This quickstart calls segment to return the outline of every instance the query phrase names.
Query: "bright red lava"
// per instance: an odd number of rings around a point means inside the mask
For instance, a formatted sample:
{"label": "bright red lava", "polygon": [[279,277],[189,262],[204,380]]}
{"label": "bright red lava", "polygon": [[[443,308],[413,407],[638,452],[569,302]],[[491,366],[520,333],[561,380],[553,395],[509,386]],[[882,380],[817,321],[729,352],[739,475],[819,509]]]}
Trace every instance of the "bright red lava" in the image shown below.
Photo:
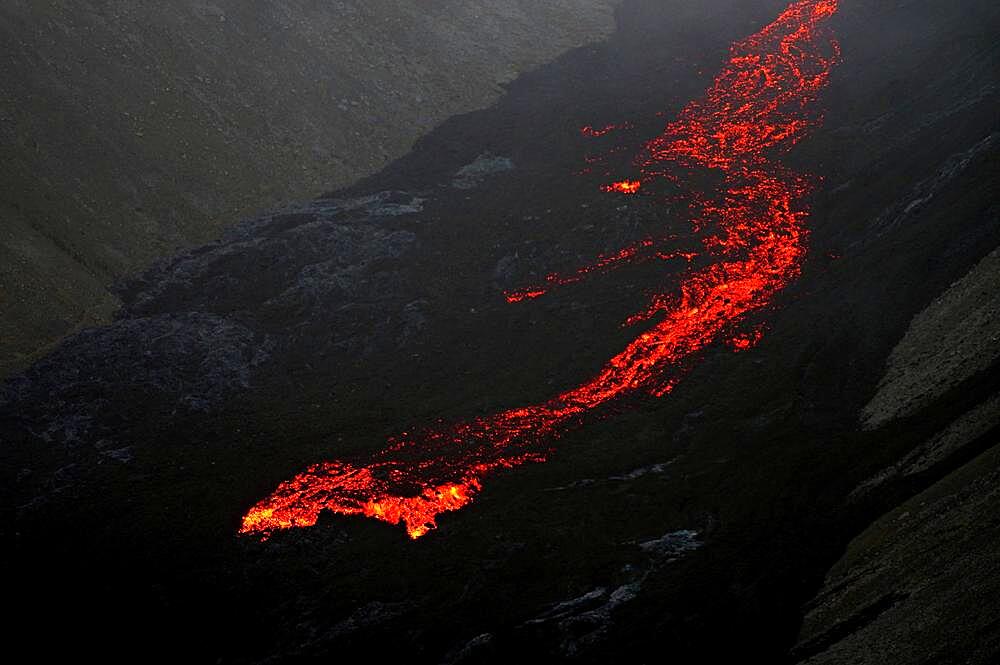
{"label": "bright red lava", "polygon": [[[668,393],[682,375],[684,362],[713,342],[724,338],[734,350],[750,349],[761,335],[734,330],[747,313],[766,306],[800,272],[807,241],[805,197],[810,189],[807,179],[773,162],[770,154],[794,146],[821,120],[812,108],[840,53],[835,41],[824,39],[820,25],[837,11],[838,0],[802,0],[792,3],[771,25],[732,46],[730,60],[702,98],[690,102],[660,135],[648,142],[634,162],[640,174],[619,192],[664,178],[685,185],[694,174],[714,169],[724,179],[720,191],[690,193],[691,221],[695,230],[709,229],[715,232],[703,240],[704,267],[687,269],[678,287],[653,296],[651,304],[628,321],[656,321],[588,381],[541,404],[511,410],[448,427],[401,435],[367,462],[321,462],[281,484],[245,515],[240,531],[266,537],[281,529],[314,525],[323,509],[346,515],[361,515],[402,525],[414,540],[435,527],[438,514],[463,508],[481,490],[484,477],[497,470],[546,460],[552,439],[594,409],[626,395],[642,392],[658,396]],[[550,286],[575,282],[586,276],[650,257],[696,259],[692,253],[657,253],[652,239],[607,256],[569,276],[550,275],[545,285],[506,295],[511,303],[543,296]]]}

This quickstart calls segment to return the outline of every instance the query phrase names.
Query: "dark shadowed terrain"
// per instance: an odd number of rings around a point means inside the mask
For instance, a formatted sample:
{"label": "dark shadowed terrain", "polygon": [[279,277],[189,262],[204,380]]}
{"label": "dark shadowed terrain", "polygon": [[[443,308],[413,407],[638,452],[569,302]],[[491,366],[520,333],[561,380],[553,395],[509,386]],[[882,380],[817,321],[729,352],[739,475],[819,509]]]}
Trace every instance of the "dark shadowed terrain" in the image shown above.
{"label": "dark shadowed terrain", "polygon": [[[325,514],[317,527],[279,533],[266,542],[235,536],[247,508],[310,462],[380,449],[388,436],[419,424],[452,421],[541,400],[592,375],[636,333],[619,326],[663,275],[641,265],[514,306],[502,294],[686,220],[646,197],[608,197],[600,177],[575,175],[589,153],[624,145],[617,168],[627,176],[629,155],[711,82],[733,41],[757,31],[787,6],[785,2],[625,0],[608,42],[576,49],[516,80],[494,107],[449,119],[381,172],[341,191],[244,221],[217,242],[166,259],[120,287],[122,309],[112,324],[78,333],[0,389],[5,537],[21,627],[38,655],[232,663],[390,662],[457,663],[563,660],[572,662],[995,663],[1000,652],[1000,538],[997,448],[1000,438],[1000,238],[999,7],[986,0],[843,1],[831,24],[844,53],[822,98],[826,123],[784,159],[823,179],[812,199],[810,257],[801,278],[747,324],[765,324],[761,343],[742,354],[712,346],[668,397],[625,404],[563,437],[551,461],[493,477],[471,507],[440,517],[438,530],[413,543],[398,526]],[[626,121],[634,128],[605,139],[585,139],[578,128]]]}
{"label": "dark shadowed terrain", "polygon": [[110,285],[147,267],[154,259],[214,240],[237,221],[267,208],[355,182],[409,151],[415,140],[452,115],[489,106],[515,76],[577,46],[598,40],[613,30],[612,5],[602,0],[529,0],[398,2],[392,0],[295,2],[228,0],[41,0],[11,0],[0,7],[0,141],[4,157],[0,162],[0,216],[0,377],[23,368],[72,332],[108,322],[121,304]]}

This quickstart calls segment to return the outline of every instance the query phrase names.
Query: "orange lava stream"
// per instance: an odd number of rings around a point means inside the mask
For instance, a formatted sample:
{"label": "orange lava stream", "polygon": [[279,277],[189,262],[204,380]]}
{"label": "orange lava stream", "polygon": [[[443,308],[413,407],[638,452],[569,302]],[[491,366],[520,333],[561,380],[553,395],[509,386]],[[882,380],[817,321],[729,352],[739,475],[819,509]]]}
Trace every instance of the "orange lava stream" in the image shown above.
{"label": "orange lava stream", "polygon": [[[702,242],[708,265],[688,271],[677,288],[653,296],[649,306],[627,322],[652,321],[651,326],[608,362],[596,377],[548,401],[451,426],[400,435],[368,462],[321,462],[284,482],[245,515],[240,531],[266,537],[280,529],[314,525],[323,509],[346,515],[361,515],[404,526],[411,539],[419,538],[435,527],[437,515],[465,507],[481,489],[483,477],[498,470],[547,459],[551,438],[607,402],[640,392],[661,396],[672,390],[691,358],[706,346],[729,334],[728,344],[737,351],[753,347],[761,333],[739,334],[732,329],[746,314],[764,307],[800,272],[807,241],[805,197],[810,191],[808,180],[773,162],[769,153],[790,148],[820,121],[812,109],[840,53],[835,41],[822,39],[821,23],[837,11],[838,0],[800,0],[791,4],[772,24],[732,47],[730,60],[703,97],[688,104],[662,134],[647,143],[635,162],[641,178],[612,184],[608,190],[629,194],[637,192],[642,184],[666,177],[676,184],[711,169],[724,176],[721,191],[689,195],[693,229],[714,229]],[[567,276],[549,275],[545,285],[506,295],[511,303],[543,296],[548,286],[572,283],[588,275],[649,257],[654,241],[645,240]],[[691,253],[653,253],[659,258],[696,259]],[[584,134],[600,135],[604,130],[585,129]]]}

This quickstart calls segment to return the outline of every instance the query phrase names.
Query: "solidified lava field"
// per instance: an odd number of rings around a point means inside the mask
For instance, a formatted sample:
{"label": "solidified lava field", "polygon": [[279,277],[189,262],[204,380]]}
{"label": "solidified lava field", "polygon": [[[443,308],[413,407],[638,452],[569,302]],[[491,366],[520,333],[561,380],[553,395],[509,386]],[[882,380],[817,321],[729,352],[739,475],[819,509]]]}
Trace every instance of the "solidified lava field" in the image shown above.
{"label": "solidified lava field", "polygon": [[409,154],[352,186],[241,221],[215,242],[167,258],[118,285],[122,308],[113,323],[81,332],[0,386],[0,450],[16,631],[44,659],[284,664],[345,661],[426,663],[575,662],[965,663],[992,664],[1000,653],[997,507],[1000,375],[995,341],[998,225],[1000,10],[993,1],[884,3],[871,0],[623,0],[613,35],[524,74],[489,108],[451,118],[424,136]]}

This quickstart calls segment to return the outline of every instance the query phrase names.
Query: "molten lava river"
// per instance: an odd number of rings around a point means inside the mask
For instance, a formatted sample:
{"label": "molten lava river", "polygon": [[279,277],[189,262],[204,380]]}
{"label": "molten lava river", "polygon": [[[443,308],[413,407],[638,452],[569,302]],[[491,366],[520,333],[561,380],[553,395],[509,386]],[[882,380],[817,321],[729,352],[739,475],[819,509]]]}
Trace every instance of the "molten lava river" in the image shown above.
{"label": "molten lava river", "polygon": [[[732,46],[729,60],[703,96],[687,104],[664,131],[641,147],[634,161],[636,176],[602,188],[614,196],[640,196],[660,180],[683,188],[694,231],[706,233],[697,252],[671,252],[659,246],[665,241],[647,239],[569,275],[550,275],[543,284],[506,294],[511,303],[544,296],[548,289],[651,257],[687,260],[688,266],[680,280],[653,297],[649,306],[629,319],[651,326],[613,357],[595,377],[546,401],[453,425],[399,435],[371,459],[317,463],[282,484],[245,514],[240,531],[267,537],[279,529],[313,526],[322,510],[403,524],[411,538],[419,538],[435,527],[438,514],[468,506],[491,473],[548,458],[554,438],[598,407],[630,394],[666,395],[681,375],[681,364],[715,341],[726,340],[737,351],[755,344],[760,333],[744,334],[735,329],[747,313],[763,308],[799,274],[806,253],[809,179],[782,166],[774,158],[801,140],[821,120],[814,108],[840,52],[836,42],[825,36],[821,25],[837,11],[838,0],[801,0],[790,4],[772,24]],[[713,192],[698,191],[693,182],[711,171],[722,184]],[[627,124],[598,129],[583,128],[586,136],[599,136]]]}

